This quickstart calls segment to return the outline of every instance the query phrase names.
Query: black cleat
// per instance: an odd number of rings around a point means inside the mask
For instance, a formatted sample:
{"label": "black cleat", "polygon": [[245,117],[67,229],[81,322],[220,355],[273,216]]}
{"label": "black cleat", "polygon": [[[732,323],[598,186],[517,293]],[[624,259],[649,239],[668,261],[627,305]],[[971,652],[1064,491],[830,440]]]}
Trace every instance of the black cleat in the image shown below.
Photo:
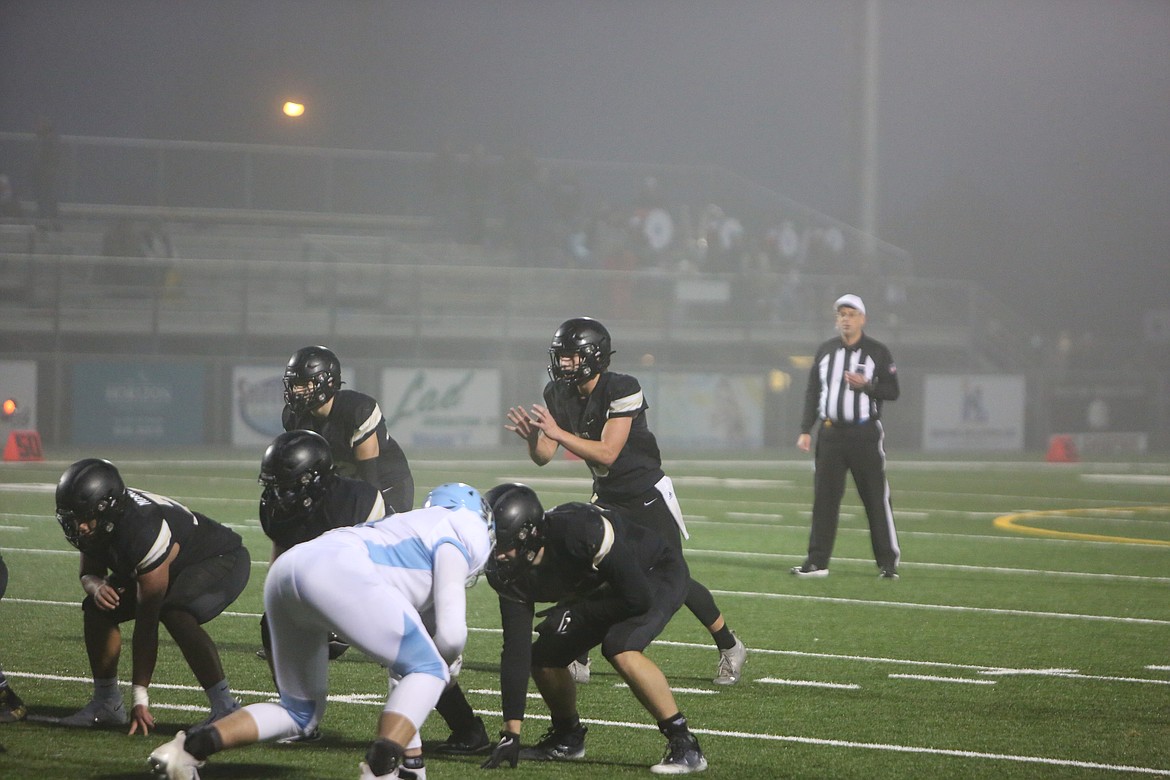
{"label": "black cleat", "polygon": [[481,718],[476,717],[465,729],[453,731],[445,741],[434,748],[436,753],[447,755],[474,755],[488,752],[494,744],[488,737],[485,726]]}

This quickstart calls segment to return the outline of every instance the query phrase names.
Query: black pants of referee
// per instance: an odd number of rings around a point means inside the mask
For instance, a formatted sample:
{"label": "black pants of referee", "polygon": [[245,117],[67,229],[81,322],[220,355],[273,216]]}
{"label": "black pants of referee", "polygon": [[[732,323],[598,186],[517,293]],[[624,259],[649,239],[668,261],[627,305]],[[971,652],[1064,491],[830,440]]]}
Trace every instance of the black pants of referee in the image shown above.
{"label": "black pants of referee", "polygon": [[885,471],[884,434],[880,421],[858,424],[836,424],[824,421],[817,436],[815,455],[814,500],[807,562],[823,569],[828,568],[838,529],[840,505],[844,494],[846,475],[851,474],[866,512],[874,557],[880,569],[895,569],[901,557]]}

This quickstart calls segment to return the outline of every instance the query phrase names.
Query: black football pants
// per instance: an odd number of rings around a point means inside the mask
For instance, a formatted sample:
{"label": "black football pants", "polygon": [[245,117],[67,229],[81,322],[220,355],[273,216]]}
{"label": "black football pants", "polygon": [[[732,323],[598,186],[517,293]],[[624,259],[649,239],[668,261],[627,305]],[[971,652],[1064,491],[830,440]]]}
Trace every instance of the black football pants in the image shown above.
{"label": "black football pants", "polygon": [[840,506],[845,490],[846,475],[851,474],[867,515],[874,558],[880,568],[895,568],[901,558],[893,517],[889,488],[885,473],[884,434],[880,421],[855,425],[822,424],[817,437],[815,456],[814,500],[807,562],[824,569],[828,568],[838,528]]}

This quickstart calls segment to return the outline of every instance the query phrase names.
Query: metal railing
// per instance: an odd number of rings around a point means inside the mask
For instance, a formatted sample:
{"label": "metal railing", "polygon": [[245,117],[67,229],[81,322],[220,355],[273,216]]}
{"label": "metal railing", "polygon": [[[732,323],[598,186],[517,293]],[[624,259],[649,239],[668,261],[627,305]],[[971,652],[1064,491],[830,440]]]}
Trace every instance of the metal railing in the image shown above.
{"label": "metal railing", "polygon": [[623,333],[627,343],[700,348],[694,362],[752,364],[760,350],[808,350],[830,332],[829,302],[843,292],[858,292],[870,301],[870,327],[891,345],[946,355],[967,371],[985,359],[989,342],[984,326],[988,311],[977,289],[966,283],[906,279],[896,284],[853,276],[804,276],[796,287],[779,274],[754,275],[514,268],[448,263],[395,262],[393,250],[382,262],[354,262],[335,259],[117,258],[85,254],[0,253],[0,331],[8,345],[25,344],[37,349],[70,349],[71,344],[121,338],[136,338],[144,351],[182,350],[182,341],[199,338],[225,340],[253,353],[274,340],[370,342],[371,348],[389,339],[412,344],[419,355],[446,341],[499,344],[546,342],[551,328],[569,316],[588,313]]}

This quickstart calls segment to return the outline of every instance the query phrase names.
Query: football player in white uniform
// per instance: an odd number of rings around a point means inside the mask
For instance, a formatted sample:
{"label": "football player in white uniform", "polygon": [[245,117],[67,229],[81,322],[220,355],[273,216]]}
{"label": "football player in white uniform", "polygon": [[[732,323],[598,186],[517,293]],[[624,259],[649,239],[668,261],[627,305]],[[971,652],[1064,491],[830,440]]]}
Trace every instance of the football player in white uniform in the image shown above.
{"label": "football player in white uniform", "polygon": [[264,599],[272,634],[272,654],[280,696],[279,703],[254,703],[211,725],[183,732],[151,754],[149,762],[157,777],[167,780],[197,780],[199,768],[208,757],[226,748],[311,733],[324,714],[327,692],[328,632],[336,632],[387,669],[394,681],[372,742],[360,767],[362,780],[425,775],[419,754],[409,767],[403,760],[406,752],[420,753],[419,729],[458,667],[467,635],[465,585],[483,569],[492,545],[492,514],[478,491],[464,483],[449,483],[432,490],[423,508],[353,527],[339,528],[291,548],[274,562],[266,579]]}

